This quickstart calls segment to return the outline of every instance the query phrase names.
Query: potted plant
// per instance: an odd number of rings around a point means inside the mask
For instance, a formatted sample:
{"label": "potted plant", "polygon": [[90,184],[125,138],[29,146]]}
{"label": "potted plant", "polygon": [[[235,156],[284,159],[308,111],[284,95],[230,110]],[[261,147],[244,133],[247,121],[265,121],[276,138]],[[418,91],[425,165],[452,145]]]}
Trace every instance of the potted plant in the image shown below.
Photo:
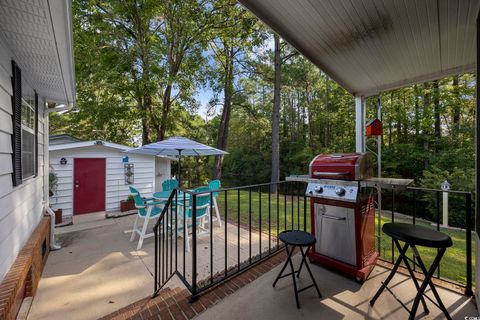
{"label": "potted plant", "polygon": [[120,203],[120,211],[123,212],[134,210],[136,209],[133,197],[133,195],[129,195],[126,200],[121,200]]}
{"label": "potted plant", "polygon": [[[49,173],[49,196],[51,197],[55,195],[57,191],[58,187],[58,178],[55,172],[51,171]],[[54,209],[55,215],[55,224],[59,224],[62,223],[63,219],[62,214],[62,209],[60,208],[55,210]]]}

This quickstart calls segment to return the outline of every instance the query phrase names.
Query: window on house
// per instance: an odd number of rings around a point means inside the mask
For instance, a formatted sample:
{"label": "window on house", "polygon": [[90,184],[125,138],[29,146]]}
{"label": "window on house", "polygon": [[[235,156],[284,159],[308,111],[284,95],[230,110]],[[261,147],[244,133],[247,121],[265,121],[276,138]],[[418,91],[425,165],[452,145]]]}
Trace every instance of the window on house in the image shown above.
{"label": "window on house", "polygon": [[22,179],[25,179],[35,175],[35,171],[34,167],[35,163],[35,107],[30,104],[26,99],[22,99],[21,122],[21,150],[22,172]]}
{"label": "window on house", "polygon": [[14,61],[12,64],[13,69],[12,86],[13,91],[12,102],[13,115],[12,118],[13,123],[12,144],[12,155],[13,169],[12,178],[14,186],[20,185],[23,180],[36,175],[38,166],[37,157],[38,107],[38,97],[35,91],[26,83],[21,79],[21,71]]}

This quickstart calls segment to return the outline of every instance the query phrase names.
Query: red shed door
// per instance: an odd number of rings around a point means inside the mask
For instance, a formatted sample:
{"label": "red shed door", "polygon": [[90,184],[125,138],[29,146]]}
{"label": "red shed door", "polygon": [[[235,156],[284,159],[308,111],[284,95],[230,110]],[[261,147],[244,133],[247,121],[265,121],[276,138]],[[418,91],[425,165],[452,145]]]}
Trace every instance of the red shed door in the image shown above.
{"label": "red shed door", "polygon": [[104,158],[75,158],[74,161],[74,205],[73,214],[79,214],[103,211],[105,210],[105,194],[106,172],[106,162]]}

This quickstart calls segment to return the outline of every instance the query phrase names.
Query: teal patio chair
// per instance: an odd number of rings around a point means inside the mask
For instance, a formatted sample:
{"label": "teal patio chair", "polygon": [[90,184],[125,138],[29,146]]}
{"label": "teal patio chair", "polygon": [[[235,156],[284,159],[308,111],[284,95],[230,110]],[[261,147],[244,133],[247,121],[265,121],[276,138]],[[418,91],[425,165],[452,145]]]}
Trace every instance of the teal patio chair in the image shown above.
{"label": "teal patio chair", "polygon": [[206,187],[200,187],[191,191],[196,192],[205,192],[207,193],[196,195],[196,221],[192,221],[193,210],[191,202],[192,196],[188,204],[184,204],[183,201],[178,201],[178,208],[177,215],[180,221],[179,225],[184,229],[177,234],[183,238],[184,233],[183,230],[185,230],[185,234],[186,248],[187,252],[190,252],[190,240],[189,229],[195,222],[197,227],[197,235],[209,234],[209,231],[211,222],[210,209],[210,188]]}
{"label": "teal patio chair", "polygon": [[170,191],[174,189],[179,187],[179,183],[178,180],[173,179],[169,179],[162,182],[162,191]]}
{"label": "teal patio chair", "polygon": [[[132,196],[136,195],[137,194],[141,196],[139,191],[134,187],[133,186],[129,186],[129,189]],[[145,201],[153,201],[157,199],[151,197],[149,198],[143,197],[141,198]]]}
{"label": "teal patio chair", "polygon": [[[150,220],[157,218],[160,214],[162,212],[165,201],[154,201],[150,200],[148,201],[142,198],[138,190],[136,194],[132,192],[136,209],[137,207],[137,215],[134,224],[130,241],[134,241],[137,233],[139,236],[139,240],[137,246],[137,250],[140,250],[143,244],[143,240],[154,235],[154,233],[147,233],[148,224]],[[143,225],[139,224],[140,219],[143,219]],[[136,189],[131,186],[131,190]]]}
{"label": "teal patio chair", "polygon": [[[215,219],[220,227],[222,226],[221,218],[220,217],[219,210],[217,202],[217,200],[219,193],[217,192],[213,192],[213,207],[215,211],[216,215]],[[221,188],[221,184],[220,180],[213,180],[209,182],[208,186],[210,190],[218,190]]]}

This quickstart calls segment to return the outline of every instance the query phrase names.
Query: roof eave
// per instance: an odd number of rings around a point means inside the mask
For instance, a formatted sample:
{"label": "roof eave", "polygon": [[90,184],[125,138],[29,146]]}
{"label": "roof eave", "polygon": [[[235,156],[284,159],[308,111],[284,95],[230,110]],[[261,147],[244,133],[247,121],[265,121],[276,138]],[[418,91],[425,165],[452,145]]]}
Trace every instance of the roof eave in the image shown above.
{"label": "roof eave", "polygon": [[72,12],[71,1],[67,0],[48,0],[48,8],[50,15],[51,22],[61,73],[65,91],[65,101],[54,101],[57,102],[71,104],[75,103],[76,88],[75,83],[75,70],[73,50],[73,35]]}

